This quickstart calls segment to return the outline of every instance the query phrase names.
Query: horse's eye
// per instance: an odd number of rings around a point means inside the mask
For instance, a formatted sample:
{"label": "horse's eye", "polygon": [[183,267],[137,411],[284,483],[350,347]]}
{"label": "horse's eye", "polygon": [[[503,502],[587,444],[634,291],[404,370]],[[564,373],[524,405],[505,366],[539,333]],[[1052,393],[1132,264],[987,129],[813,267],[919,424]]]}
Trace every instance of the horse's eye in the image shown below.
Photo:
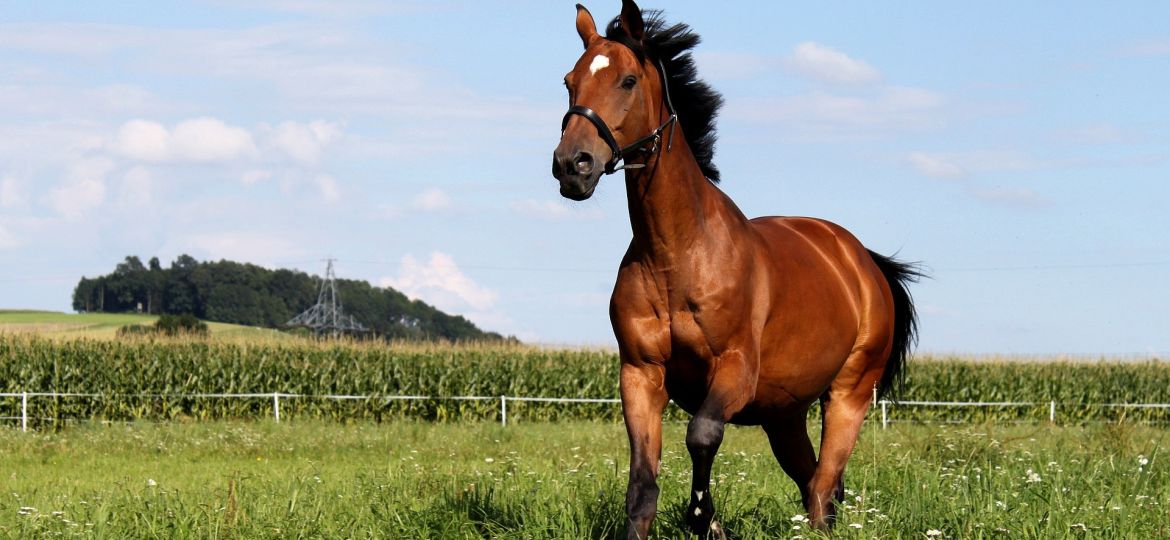
{"label": "horse's eye", "polygon": [[622,88],[628,90],[632,89],[636,84],[636,78],[632,75],[625,78],[622,83]]}

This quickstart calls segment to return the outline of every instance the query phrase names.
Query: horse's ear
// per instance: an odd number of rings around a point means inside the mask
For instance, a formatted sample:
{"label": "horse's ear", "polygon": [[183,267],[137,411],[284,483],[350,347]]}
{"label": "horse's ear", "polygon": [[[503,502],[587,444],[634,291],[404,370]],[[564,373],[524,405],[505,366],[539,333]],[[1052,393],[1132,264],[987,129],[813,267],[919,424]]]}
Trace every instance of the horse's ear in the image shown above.
{"label": "horse's ear", "polygon": [[593,17],[589,11],[581,4],[577,4],[576,27],[578,33],[582,40],[583,44],[586,49],[590,46],[593,41],[601,38],[597,31],[596,25]]}
{"label": "horse's ear", "polygon": [[633,40],[640,42],[644,35],[644,23],[641,10],[633,0],[623,0],[623,5],[620,17],[620,25]]}

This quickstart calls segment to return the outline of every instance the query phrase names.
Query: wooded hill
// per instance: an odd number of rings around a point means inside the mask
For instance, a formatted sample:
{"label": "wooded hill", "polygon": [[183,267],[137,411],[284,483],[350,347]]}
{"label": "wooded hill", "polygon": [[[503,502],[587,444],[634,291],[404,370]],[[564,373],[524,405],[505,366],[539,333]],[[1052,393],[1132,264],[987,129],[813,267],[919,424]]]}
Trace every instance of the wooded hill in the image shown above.
{"label": "wooded hill", "polygon": [[[165,269],[155,256],[145,266],[137,256],[128,256],[108,275],[80,280],[73,293],[73,309],[79,312],[142,313],[179,315],[192,314],[204,320],[262,327],[279,327],[317,302],[319,279],[299,271],[284,269],[270,270],[256,265],[229,261],[201,262],[187,255],[181,255]],[[376,335],[390,339],[503,340],[500,334],[483,331],[462,316],[447,314],[421,301],[411,300],[395,289],[375,287],[364,281],[337,279],[337,291],[345,312],[352,315]]]}

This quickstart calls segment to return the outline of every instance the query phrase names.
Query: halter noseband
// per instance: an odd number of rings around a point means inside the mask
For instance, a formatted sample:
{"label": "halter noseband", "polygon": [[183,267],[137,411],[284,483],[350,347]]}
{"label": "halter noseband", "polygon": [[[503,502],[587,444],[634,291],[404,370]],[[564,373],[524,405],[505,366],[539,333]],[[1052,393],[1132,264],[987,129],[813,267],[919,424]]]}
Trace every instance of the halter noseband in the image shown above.
{"label": "halter noseband", "polygon": [[[677,121],[677,115],[671,101],[665,69],[660,61],[657,66],[662,82],[664,96],[670,115],[666,121],[647,135],[638,139],[625,147],[620,147],[606,123],[595,111],[588,107],[579,105],[571,106],[564,116],[562,122],[562,135],[572,115],[582,116],[595,126],[599,135],[611,149],[612,157],[605,165],[604,174],[611,174],[624,169],[644,168],[646,164],[628,164],[624,163],[625,156],[636,151],[642,151],[652,155],[658,151],[662,133],[669,126],[671,130],[667,145],[667,151],[671,148],[673,141],[674,126]],[[644,146],[650,142],[654,144],[647,150]]]}

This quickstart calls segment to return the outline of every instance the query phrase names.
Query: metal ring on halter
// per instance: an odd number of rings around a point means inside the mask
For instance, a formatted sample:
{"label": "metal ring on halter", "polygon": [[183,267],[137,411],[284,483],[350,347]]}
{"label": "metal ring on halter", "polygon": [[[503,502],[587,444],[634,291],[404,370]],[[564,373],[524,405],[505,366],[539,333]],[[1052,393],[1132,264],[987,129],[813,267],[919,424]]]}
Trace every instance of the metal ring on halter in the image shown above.
{"label": "metal ring on halter", "polygon": [[611,174],[623,169],[644,168],[645,164],[618,164],[624,161],[626,155],[638,150],[642,150],[646,143],[653,141],[655,145],[647,152],[652,155],[658,151],[662,133],[667,127],[671,127],[671,133],[666,150],[671,148],[673,141],[673,128],[678,119],[670,98],[667,77],[663,66],[660,61],[657,66],[662,81],[663,91],[670,115],[666,121],[649,134],[624,147],[620,147],[605,121],[591,108],[578,105],[571,106],[562,119],[562,134],[572,116],[576,115],[584,117],[594,125],[599,135],[612,150],[612,157],[605,165],[604,174]]}

